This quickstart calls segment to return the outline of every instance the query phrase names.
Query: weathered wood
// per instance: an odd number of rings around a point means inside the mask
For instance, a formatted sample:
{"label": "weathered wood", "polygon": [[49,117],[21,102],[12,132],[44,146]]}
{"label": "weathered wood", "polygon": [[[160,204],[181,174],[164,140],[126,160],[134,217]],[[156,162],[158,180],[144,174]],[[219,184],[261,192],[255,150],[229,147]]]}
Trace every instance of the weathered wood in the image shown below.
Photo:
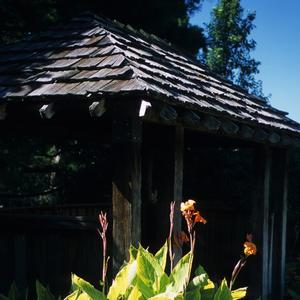
{"label": "weathered wood", "polygon": [[189,126],[198,126],[200,124],[201,118],[196,112],[192,111],[187,111],[183,113],[182,117],[184,124],[188,125]]}
{"label": "weathered wood", "polygon": [[215,131],[219,129],[221,125],[221,121],[220,121],[216,118],[212,116],[207,116],[204,121],[204,125],[206,128],[210,130]]}
{"label": "weathered wood", "polygon": [[15,280],[17,285],[19,289],[24,290],[27,288],[27,280],[26,275],[27,271],[26,252],[26,242],[25,235],[16,235],[14,238],[14,254],[15,262],[14,260],[15,272]]}
{"label": "weathered wood", "polygon": [[5,103],[6,104],[1,104],[0,107],[0,120],[5,120],[7,116],[7,104]]}
{"label": "weathered wood", "polygon": [[55,103],[48,103],[50,104],[46,104],[42,105],[40,109],[39,110],[39,111],[41,118],[46,119],[50,119],[55,115],[54,104]]}
{"label": "weathered wood", "polygon": [[240,132],[242,137],[246,139],[251,139],[253,137],[255,130],[250,127],[246,125],[243,125]]}
{"label": "weathered wood", "polygon": [[260,296],[264,300],[268,299],[269,293],[269,269],[270,271],[269,262],[269,256],[270,252],[269,243],[269,200],[271,161],[271,154],[268,146],[262,145],[256,149],[254,164],[254,178],[252,211],[251,221],[252,225],[252,231],[255,243],[257,244],[258,252],[252,264],[248,266],[251,272],[249,295],[250,299],[256,299]]}
{"label": "weathered wood", "polygon": [[[113,166],[114,170],[113,175],[112,191],[113,233],[113,272],[115,273],[122,264],[125,259],[128,259],[128,251],[130,244],[137,246],[141,238],[141,142],[141,131],[142,121],[138,117],[138,111],[139,107],[135,101],[122,101],[124,103],[116,102],[114,108],[113,135]],[[124,111],[124,104],[128,108]]]}
{"label": "weathered wood", "polygon": [[285,275],[286,238],[287,212],[287,180],[288,176],[287,171],[287,151],[284,149],[273,149],[272,158],[272,177],[271,200],[271,205],[272,213],[274,216],[274,233],[273,231],[274,240],[273,255],[272,268],[273,280],[271,288],[272,295],[272,299],[284,299]]}
{"label": "weathered wood", "polygon": [[172,121],[176,120],[178,115],[176,109],[173,108],[173,107],[166,105],[165,105],[161,108],[160,113],[160,117],[165,120],[168,121]]}
{"label": "weathered wood", "polygon": [[[174,225],[174,232],[175,234],[181,231],[181,227],[182,219],[180,208],[180,204],[183,200],[183,163],[184,141],[184,129],[181,125],[175,127],[174,152],[174,192],[173,201],[175,201]],[[175,256],[174,261],[175,263],[179,260],[182,255],[182,250],[179,248],[175,248],[174,251]]]}
{"label": "weathered wood", "polygon": [[258,128],[257,130],[256,128],[254,135],[254,139],[258,141],[259,142],[263,142],[267,140],[268,138],[268,134],[265,130]]}
{"label": "weathered wood", "polygon": [[279,134],[278,134],[274,132],[272,132],[269,136],[269,138],[268,139],[270,143],[275,144],[279,143],[281,139]]}
{"label": "weathered wood", "polygon": [[239,130],[239,126],[233,122],[229,121],[223,121],[221,125],[222,130],[226,133],[230,135],[232,135],[236,134]]}
{"label": "weathered wood", "polygon": [[146,112],[148,107],[151,107],[151,103],[147,101],[143,100],[141,100],[141,102],[139,112],[139,117],[141,117],[145,116]]}
{"label": "weathered wood", "polygon": [[93,117],[101,117],[106,111],[106,104],[104,99],[102,99],[102,100],[94,102],[89,106],[89,112],[92,118]]}
{"label": "weathered wood", "polygon": [[271,152],[267,146],[264,150],[265,161],[264,166],[263,201],[263,205],[262,210],[263,208],[262,237],[262,300],[267,300],[270,294],[270,288],[271,288],[269,280],[269,255],[270,251],[269,244],[269,209],[270,187],[270,183],[271,161]]}

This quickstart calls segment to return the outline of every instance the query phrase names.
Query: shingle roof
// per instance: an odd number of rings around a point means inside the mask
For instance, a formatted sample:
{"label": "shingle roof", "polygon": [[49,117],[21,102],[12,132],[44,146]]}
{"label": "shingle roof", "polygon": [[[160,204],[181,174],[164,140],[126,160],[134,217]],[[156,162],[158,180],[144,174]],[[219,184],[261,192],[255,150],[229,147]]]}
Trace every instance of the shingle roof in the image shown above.
{"label": "shingle roof", "polygon": [[0,97],[2,101],[21,100],[27,101],[43,97],[43,99],[60,96],[85,97],[93,95],[114,95],[122,93],[134,93],[138,92],[142,95],[149,95],[176,104],[180,104],[196,110],[225,116],[233,120],[238,120],[244,123],[254,124],[273,129],[282,130],[292,133],[300,133],[300,125],[287,117],[287,113],[274,108],[267,103],[264,99],[248,94],[240,88],[212,73],[204,66],[173,48],[166,42],[156,37],[117,22],[91,15],[86,15],[74,19],[67,24],[33,36],[27,40],[0,48]]}

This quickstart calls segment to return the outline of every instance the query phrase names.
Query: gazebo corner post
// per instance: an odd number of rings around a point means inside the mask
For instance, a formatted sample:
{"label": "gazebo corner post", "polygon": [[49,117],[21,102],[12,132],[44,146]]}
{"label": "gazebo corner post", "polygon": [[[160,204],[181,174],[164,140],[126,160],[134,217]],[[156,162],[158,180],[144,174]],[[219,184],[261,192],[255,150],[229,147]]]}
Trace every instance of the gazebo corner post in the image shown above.
{"label": "gazebo corner post", "polygon": [[115,275],[123,262],[129,258],[129,248],[131,244],[137,247],[141,237],[141,153],[142,131],[142,121],[138,116],[138,101],[132,100],[123,100],[121,101],[114,101],[113,107],[112,126],[112,154],[113,168],[112,191],[113,241],[113,253],[112,257],[113,271]]}
{"label": "gazebo corner post", "polygon": [[[180,124],[175,125],[174,142],[174,181],[173,192],[174,194],[173,201],[175,201],[174,224],[174,235],[181,231],[182,226],[182,218],[180,209],[180,205],[183,200],[183,178],[184,156],[183,158],[184,152],[184,127]],[[182,255],[182,248],[174,248],[174,263],[178,262]]]}
{"label": "gazebo corner post", "polygon": [[272,278],[270,278],[270,264],[272,263],[269,258],[270,256],[270,234],[269,230],[270,216],[270,186],[271,174],[272,154],[270,149],[268,146],[264,146],[263,150],[264,154],[264,168],[263,173],[264,171],[263,184],[263,203],[262,207],[263,211],[262,230],[262,300],[268,300],[270,295],[271,282]]}
{"label": "gazebo corner post", "polygon": [[286,247],[287,214],[288,177],[288,150],[283,148],[274,148],[272,156],[272,182],[271,197],[272,213],[274,216],[274,223],[273,234],[274,238],[273,245],[273,258],[272,256],[273,265],[272,272],[273,276],[273,280],[271,288],[271,294],[274,299],[284,299],[285,279],[285,269]]}
{"label": "gazebo corner post", "polygon": [[[256,262],[252,269],[252,277],[251,287],[249,291],[253,294],[252,297],[261,297],[262,300],[267,300],[270,293],[270,278],[269,274],[270,268],[270,262],[269,258],[270,254],[270,249],[269,218],[270,190],[271,166],[272,161],[270,148],[266,145],[257,145],[256,148],[254,162],[254,174],[255,178],[254,187],[252,215],[252,227],[254,238],[259,250]],[[256,270],[260,270],[258,275]]]}

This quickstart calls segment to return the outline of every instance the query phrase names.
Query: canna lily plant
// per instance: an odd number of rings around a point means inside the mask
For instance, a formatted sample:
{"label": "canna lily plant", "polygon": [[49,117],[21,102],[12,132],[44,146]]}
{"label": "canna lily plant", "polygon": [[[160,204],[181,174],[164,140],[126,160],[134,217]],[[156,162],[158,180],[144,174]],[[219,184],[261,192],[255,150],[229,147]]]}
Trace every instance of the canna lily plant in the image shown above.
{"label": "canna lily plant", "polygon": [[[244,254],[238,262],[233,271],[229,286],[225,278],[218,286],[209,279],[208,275],[202,266],[198,266],[193,275],[191,273],[193,261],[196,238],[195,229],[195,224],[199,222],[205,224],[207,222],[196,208],[196,203],[193,199],[188,201],[181,203],[181,211],[187,225],[188,232],[188,236],[181,231],[180,236],[183,240],[190,242],[190,251],[179,260],[174,267],[174,257],[172,245],[175,241],[173,230],[173,222],[175,205],[173,201],[170,206],[170,229],[168,239],[158,252],[154,254],[151,253],[140,245],[138,248],[131,246],[129,250],[130,258],[121,268],[106,293],[106,285],[105,281],[107,269],[108,258],[106,258],[106,238],[105,236],[108,224],[106,219],[106,215],[101,212],[100,216],[100,224],[102,228],[99,233],[103,242],[104,256],[103,255],[102,292],[86,281],[73,274],[72,277],[72,293],[65,298],[65,300],[158,300],[232,300],[245,298],[246,294],[247,288],[242,288],[235,290],[231,290],[239,273],[246,263],[248,256],[256,254],[256,247],[252,240],[252,236],[247,234],[247,240],[244,244]],[[167,261],[169,257],[169,268]]]}

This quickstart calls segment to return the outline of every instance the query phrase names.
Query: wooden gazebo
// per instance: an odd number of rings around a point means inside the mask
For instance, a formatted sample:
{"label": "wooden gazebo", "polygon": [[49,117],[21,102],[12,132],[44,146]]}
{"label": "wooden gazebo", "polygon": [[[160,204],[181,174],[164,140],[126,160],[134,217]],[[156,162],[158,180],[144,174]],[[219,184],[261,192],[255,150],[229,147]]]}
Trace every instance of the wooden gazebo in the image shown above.
{"label": "wooden gazebo", "polygon": [[[217,147],[251,148],[254,152],[254,168],[252,196],[250,221],[253,225],[252,230],[259,248],[258,261],[256,265],[254,284],[264,299],[283,299],[284,287],[286,231],[287,213],[287,148],[299,145],[300,125],[287,117],[287,113],[274,108],[264,99],[249,94],[240,88],[207,70],[205,66],[195,61],[156,36],[110,20],[87,14],[51,30],[30,36],[27,40],[0,48],[0,101],[1,135],[38,135],[45,139],[49,136],[73,134],[77,132],[88,134],[111,145],[112,169],[112,187],[111,198],[113,222],[113,264],[116,269],[126,257],[130,243],[136,245],[141,239],[147,241],[146,232],[151,230],[154,223],[158,222],[163,230],[168,222],[153,208],[147,212],[144,203],[165,203],[166,208],[171,200],[175,200],[178,208],[183,198],[185,141],[199,147],[206,145]],[[2,208],[0,212],[8,223],[18,218]],[[157,179],[153,170],[153,156],[154,148],[159,159],[156,168]],[[181,216],[177,209],[175,231],[181,230]],[[20,254],[14,262],[26,265],[25,258]],[[22,241],[17,240],[16,244],[22,248]],[[151,212],[156,220],[151,220]]]}

